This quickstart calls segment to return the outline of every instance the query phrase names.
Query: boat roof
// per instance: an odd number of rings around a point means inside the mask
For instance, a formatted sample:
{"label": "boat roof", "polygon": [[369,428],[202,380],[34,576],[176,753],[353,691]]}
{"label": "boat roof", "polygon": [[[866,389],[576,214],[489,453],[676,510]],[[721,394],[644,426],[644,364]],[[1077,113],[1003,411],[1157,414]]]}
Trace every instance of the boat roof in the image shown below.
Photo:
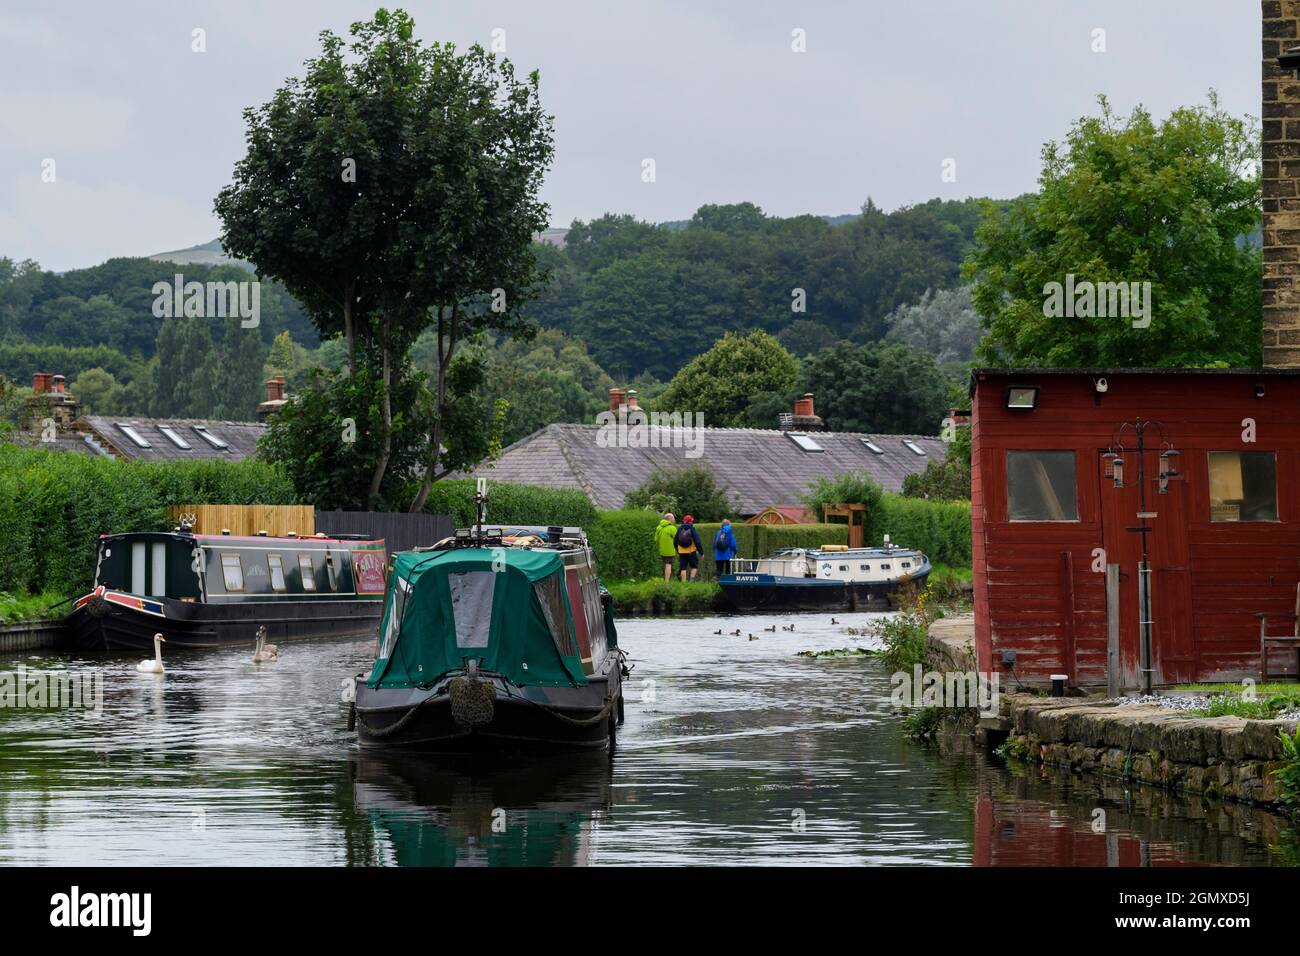
{"label": "boat roof", "polygon": [[271,541],[297,544],[302,543],[319,543],[349,545],[383,544],[384,539],[365,536],[330,536],[307,535],[291,536],[204,534],[184,531],[146,531],[144,532],[123,532],[99,535],[100,539],[123,538],[138,535],[165,536],[205,542],[246,543],[250,544]]}

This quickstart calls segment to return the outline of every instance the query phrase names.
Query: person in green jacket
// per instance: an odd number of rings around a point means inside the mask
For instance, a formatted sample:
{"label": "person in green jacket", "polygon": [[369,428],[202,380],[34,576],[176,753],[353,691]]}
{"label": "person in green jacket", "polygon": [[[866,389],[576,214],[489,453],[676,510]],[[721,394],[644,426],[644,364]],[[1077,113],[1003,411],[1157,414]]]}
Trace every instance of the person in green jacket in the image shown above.
{"label": "person in green jacket", "polygon": [[671,580],[673,569],[673,561],[676,554],[675,540],[677,529],[673,513],[669,512],[664,514],[656,529],[655,536],[659,554],[663,562],[663,573],[665,582]]}

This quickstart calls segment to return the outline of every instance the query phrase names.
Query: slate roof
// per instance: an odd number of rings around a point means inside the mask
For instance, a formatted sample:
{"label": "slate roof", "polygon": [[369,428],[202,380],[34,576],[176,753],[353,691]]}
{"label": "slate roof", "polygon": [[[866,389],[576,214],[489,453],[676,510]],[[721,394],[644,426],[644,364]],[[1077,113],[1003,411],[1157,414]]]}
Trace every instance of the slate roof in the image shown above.
{"label": "slate roof", "polygon": [[[242,422],[95,416],[84,416],[76,422],[75,429],[91,436],[98,444],[115,457],[134,460],[184,460],[219,459],[233,462],[255,456],[258,440],[265,431],[265,425],[254,422]],[[130,425],[151,447],[139,447],[119,425]],[[187,449],[181,448],[162,431],[159,426],[169,426],[175,434],[191,446]],[[227,448],[217,448],[202,437],[201,428],[227,444]]]}
{"label": "slate roof", "polygon": [[[601,426],[593,424],[551,424],[505,448],[497,461],[474,470],[473,475],[500,481],[583,490],[598,508],[622,508],[625,494],[642,484],[655,468],[672,469],[699,463],[706,464],[739,502],[739,514],[752,515],[771,505],[800,501],[812,480],[866,469],[887,491],[899,492],[906,475],[923,471],[930,460],[943,461],[947,449],[937,437],[829,432],[807,433],[824,451],[803,451],[786,432],[775,430],[704,427],[697,458],[687,458],[681,429],[649,427],[652,447],[602,447],[596,442]],[[903,443],[909,440],[926,453],[920,456]],[[871,439],[882,452],[872,452],[863,442]]]}

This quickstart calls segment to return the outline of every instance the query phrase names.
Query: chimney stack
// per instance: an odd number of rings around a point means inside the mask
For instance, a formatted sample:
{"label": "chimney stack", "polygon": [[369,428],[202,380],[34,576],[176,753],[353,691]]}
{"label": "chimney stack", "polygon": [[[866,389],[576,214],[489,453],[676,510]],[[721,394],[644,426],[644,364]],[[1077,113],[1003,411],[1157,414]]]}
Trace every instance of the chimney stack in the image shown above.
{"label": "chimney stack", "polygon": [[65,394],[65,384],[66,380],[64,375],[56,374],[52,376],[53,389],[54,393],[60,395]]}
{"label": "chimney stack", "polygon": [[824,429],[824,421],[815,414],[813,392],[805,393],[803,397],[795,400],[791,425],[795,431],[819,431]]}
{"label": "chimney stack", "polygon": [[45,419],[51,419],[55,424],[56,429],[63,430],[70,428],[78,417],[79,405],[74,395],[67,391],[65,375],[38,372],[33,375],[33,395],[26,400],[25,427],[34,431],[43,431]]}
{"label": "chimney stack", "polygon": [[626,393],[626,399],[629,411],[630,412],[638,410],[638,401],[636,389],[629,389]]}
{"label": "chimney stack", "polygon": [[1294,55],[1288,59],[1289,69],[1278,62],[1278,58],[1300,44],[1300,6],[1294,3],[1265,1],[1262,5],[1262,101],[1263,365],[1270,367],[1300,367],[1300,83],[1297,79]]}
{"label": "chimney stack", "polygon": [[43,372],[38,372],[33,374],[33,380],[32,387],[35,394],[43,394],[50,391],[52,374]]}
{"label": "chimney stack", "polygon": [[259,422],[265,422],[286,403],[285,391],[286,392],[285,380],[283,376],[277,376],[266,381],[266,400],[258,406],[257,415]]}
{"label": "chimney stack", "polygon": [[624,389],[612,386],[609,390],[609,411],[617,415],[624,402]]}

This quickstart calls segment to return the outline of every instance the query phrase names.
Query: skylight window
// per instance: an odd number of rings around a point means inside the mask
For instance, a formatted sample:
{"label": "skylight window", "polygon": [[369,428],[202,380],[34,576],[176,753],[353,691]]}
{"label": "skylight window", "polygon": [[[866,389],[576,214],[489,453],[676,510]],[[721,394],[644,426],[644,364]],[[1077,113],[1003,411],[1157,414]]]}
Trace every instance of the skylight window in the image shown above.
{"label": "skylight window", "polygon": [[876,443],[870,439],[862,439],[862,443],[872,452],[879,455],[883,455],[885,450]]}
{"label": "skylight window", "polygon": [[202,438],[215,448],[222,450],[229,449],[229,444],[207,429],[206,426],[198,425],[194,425],[194,429]]}
{"label": "skylight window", "polygon": [[136,446],[146,449],[152,447],[151,443],[146,439],[142,435],[134,424],[124,423],[118,423],[118,427]]}
{"label": "skylight window", "polygon": [[925,456],[926,452],[922,448],[912,441],[908,439],[903,439],[903,444],[918,456]]}
{"label": "skylight window", "polygon": [[187,441],[170,425],[158,425],[159,431],[175,445],[182,450],[189,450],[192,448],[191,444]]}
{"label": "skylight window", "polygon": [[814,439],[807,435],[801,434],[790,434],[789,437],[799,448],[806,452],[822,452],[824,450]]}

